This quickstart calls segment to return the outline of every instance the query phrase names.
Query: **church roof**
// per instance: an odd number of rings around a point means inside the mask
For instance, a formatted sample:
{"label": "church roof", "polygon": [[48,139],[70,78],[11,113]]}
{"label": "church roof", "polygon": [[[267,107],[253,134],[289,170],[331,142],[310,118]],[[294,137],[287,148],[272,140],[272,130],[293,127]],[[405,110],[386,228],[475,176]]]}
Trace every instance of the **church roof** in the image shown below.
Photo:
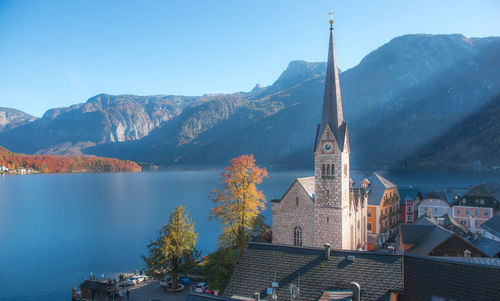
{"label": "church roof", "polygon": [[297,180],[312,199],[314,199],[315,189],[315,178],[316,177],[313,176],[309,177],[297,178]]}
{"label": "church roof", "polygon": [[335,138],[340,150],[344,150],[345,139],[347,132],[347,126],[343,118],[343,113],[340,89],[338,70],[337,66],[333,33],[333,29],[331,26],[330,31],[329,46],[326,77],[323,103],[321,123],[318,125],[314,150],[316,150],[326,126],[328,124]]}

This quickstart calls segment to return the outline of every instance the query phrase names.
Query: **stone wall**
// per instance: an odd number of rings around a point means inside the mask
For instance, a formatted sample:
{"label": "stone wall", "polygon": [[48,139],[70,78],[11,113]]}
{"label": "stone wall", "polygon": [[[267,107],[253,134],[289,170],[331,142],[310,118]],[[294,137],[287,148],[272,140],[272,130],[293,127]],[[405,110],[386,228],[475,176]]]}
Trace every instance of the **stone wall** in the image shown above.
{"label": "stone wall", "polygon": [[[283,197],[280,202],[271,202],[273,239],[273,243],[293,245],[294,243],[294,228],[299,225],[302,229],[303,246],[313,246],[314,233],[313,228],[314,223],[313,218],[314,204],[311,198],[307,193],[299,182],[295,181],[287,192]],[[297,197],[298,199],[298,207],[297,204]]]}

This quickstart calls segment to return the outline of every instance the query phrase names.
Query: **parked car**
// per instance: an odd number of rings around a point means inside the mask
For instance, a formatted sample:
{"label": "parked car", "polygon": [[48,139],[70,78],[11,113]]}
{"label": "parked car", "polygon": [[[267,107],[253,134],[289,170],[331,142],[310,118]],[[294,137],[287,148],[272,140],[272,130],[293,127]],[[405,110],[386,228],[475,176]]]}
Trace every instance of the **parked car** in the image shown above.
{"label": "parked car", "polygon": [[[191,284],[190,278],[178,276],[177,278],[177,282],[178,284],[182,284],[185,286],[190,286]],[[160,286],[162,287],[166,287],[171,280],[172,280],[170,275],[166,275],[160,282]]]}
{"label": "parked car", "polygon": [[206,290],[204,289],[208,289],[208,284],[207,286],[206,282],[200,282],[196,285],[195,290],[195,292],[200,293],[202,293]]}
{"label": "parked car", "polygon": [[208,294],[212,294],[213,296],[214,292],[210,287],[209,289],[208,285],[204,291],[204,293]]}
{"label": "parked car", "polygon": [[148,280],[148,277],[144,275],[135,275],[131,277],[127,280],[128,285],[129,284],[135,285],[144,281]]}

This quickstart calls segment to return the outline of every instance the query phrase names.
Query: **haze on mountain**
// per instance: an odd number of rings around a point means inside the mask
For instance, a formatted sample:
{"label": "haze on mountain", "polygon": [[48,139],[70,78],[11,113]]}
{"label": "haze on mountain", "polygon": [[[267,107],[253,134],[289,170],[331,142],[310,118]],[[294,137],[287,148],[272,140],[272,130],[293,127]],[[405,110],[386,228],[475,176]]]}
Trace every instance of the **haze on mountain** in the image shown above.
{"label": "haze on mountain", "polygon": [[[241,154],[253,153],[260,164],[289,168],[307,168],[313,165],[312,149],[315,131],[320,118],[326,64],[293,61],[277,80],[268,88],[257,85],[252,91],[229,94],[204,95],[200,97],[168,96],[98,95],[81,104],[47,111],[42,118],[19,123],[15,127],[6,122],[0,130],[0,145],[17,152],[34,153],[76,154],[80,153],[134,160],[142,163],[166,166],[205,166],[226,165],[229,159]],[[351,146],[351,162],[355,168],[439,168],[484,169],[500,164],[498,157],[487,151],[498,139],[500,120],[486,113],[498,102],[500,91],[500,38],[467,38],[461,35],[426,35],[422,34],[397,37],[369,54],[356,66],[341,73],[340,80],[345,119],[348,123]],[[459,141],[471,141],[481,137],[479,150],[475,150],[475,155],[458,157],[450,154],[466,153],[472,146]]]}

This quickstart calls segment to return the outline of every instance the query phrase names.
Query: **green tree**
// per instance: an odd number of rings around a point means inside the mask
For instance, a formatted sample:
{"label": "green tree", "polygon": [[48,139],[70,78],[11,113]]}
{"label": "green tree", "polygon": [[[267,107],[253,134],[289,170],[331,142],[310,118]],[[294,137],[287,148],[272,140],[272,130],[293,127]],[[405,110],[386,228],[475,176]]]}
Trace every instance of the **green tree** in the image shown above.
{"label": "green tree", "polygon": [[222,233],[220,237],[220,243],[224,246],[236,246],[240,252],[240,256],[242,256],[247,244],[250,239],[253,226],[256,219],[260,212],[265,209],[265,198],[262,192],[258,190],[256,185],[262,182],[263,177],[267,177],[267,172],[265,168],[261,168],[255,164],[255,160],[253,155],[243,155],[231,160],[231,165],[225,168],[221,175],[224,186],[223,191],[213,190],[210,197],[217,206],[212,209],[212,216],[218,218],[222,225]]}
{"label": "green tree", "polygon": [[185,212],[185,208],[179,204],[170,215],[169,222],[162,227],[159,231],[159,236],[157,240],[152,241],[148,244],[149,256],[142,256],[147,266],[147,274],[153,278],[160,279],[166,275],[170,275],[172,280],[173,288],[177,289],[177,279],[178,275],[184,273],[193,266],[199,256],[199,252],[195,248],[198,236],[194,229],[194,224]]}
{"label": "green tree", "polygon": [[236,267],[238,258],[238,251],[233,248],[230,247],[226,248],[220,248],[214,252],[209,255],[207,260],[203,267],[203,271],[207,282],[211,288],[219,290],[223,292],[227,285]]}

